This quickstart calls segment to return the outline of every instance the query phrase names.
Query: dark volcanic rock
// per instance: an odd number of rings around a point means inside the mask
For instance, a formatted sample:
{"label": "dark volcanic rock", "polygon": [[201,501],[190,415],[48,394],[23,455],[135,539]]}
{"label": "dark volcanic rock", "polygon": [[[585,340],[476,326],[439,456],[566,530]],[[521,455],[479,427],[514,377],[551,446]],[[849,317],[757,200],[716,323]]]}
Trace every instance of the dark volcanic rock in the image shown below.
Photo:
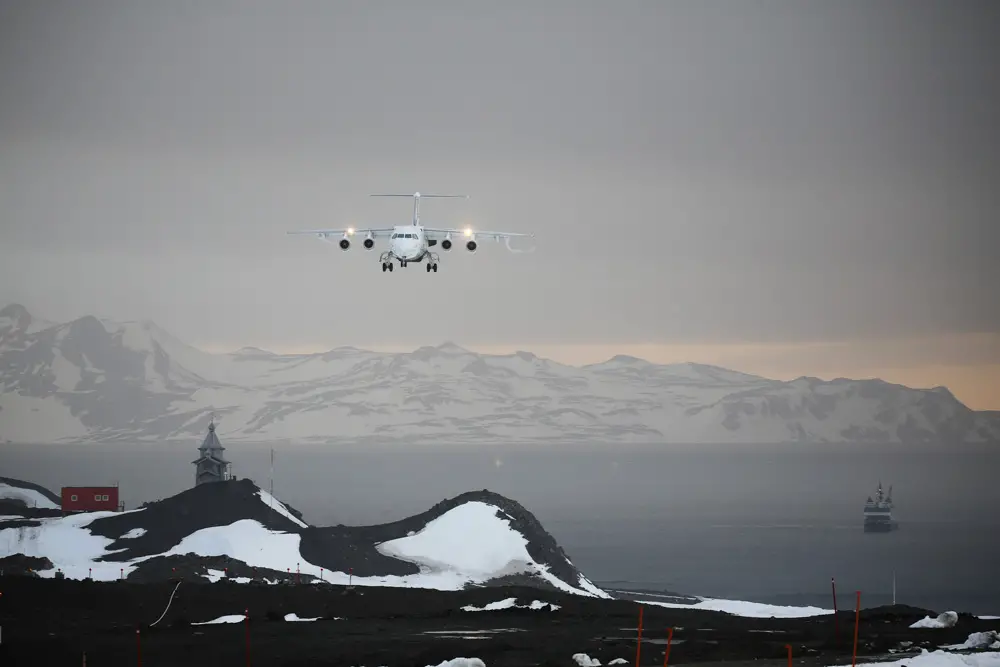
{"label": "dark volcanic rock", "polygon": [[[251,664],[281,667],[364,665],[432,666],[459,656],[478,657],[491,667],[522,667],[526,665],[574,665],[573,654],[585,653],[607,665],[619,658],[635,665],[638,606],[635,602],[597,599],[521,588],[444,591],[392,588],[365,588],[363,597],[343,594],[344,587],[310,585],[256,586],[163,581],[151,584],[65,581],[12,577],[2,579],[0,666],[81,665],[83,653],[89,665],[137,665],[137,628],[141,633],[141,663],[193,667],[247,664],[247,637],[252,651]],[[732,667],[787,667],[786,644],[792,644],[797,667],[851,664],[855,612],[840,612],[838,637],[832,616],[800,619],[742,618],[726,614],[646,605],[644,609],[640,667],[663,666],[667,628],[675,628],[669,664],[724,663]],[[859,665],[911,641],[913,651],[895,654],[896,659],[918,654],[920,647],[964,642],[970,632],[995,630],[995,622],[963,617],[958,627],[932,631],[909,629],[909,619],[891,621],[892,614],[911,615],[913,610],[865,609],[859,623]],[[511,597],[523,605],[535,600],[560,605],[558,611],[515,609],[487,612],[463,612],[463,605],[480,606]],[[190,623],[249,612],[249,623],[192,627]],[[284,622],[290,612],[302,617],[330,619],[304,623]]]}
{"label": "dark volcanic rock", "polygon": [[0,558],[0,571],[5,576],[29,576],[38,577],[37,571],[51,569],[54,564],[46,558],[31,557],[20,554]]}
{"label": "dark volcanic rock", "polygon": [[221,571],[225,575],[218,581],[223,582],[233,578],[247,578],[263,584],[266,580],[287,583],[311,583],[316,578],[304,574],[300,575],[293,571],[282,571],[252,567],[238,560],[225,556],[199,556],[190,554],[151,558],[142,562],[126,579],[131,582],[150,583],[171,579],[204,583],[209,570]]}
{"label": "dark volcanic rock", "polygon": [[[228,526],[243,520],[255,521],[271,530],[299,536],[298,552],[302,566],[312,565],[330,572],[352,573],[360,578],[415,575],[421,572],[420,565],[379,553],[378,545],[422,531],[430,523],[452,510],[469,503],[479,502],[496,508],[497,515],[525,538],[528,554],[538,564],[546,567],[551,575],[579,590],[584,579],[553,538],[533,515],[516,501],[486,490],[465,493],[438,503],[426,511],[396,522],[373,526],[304,527],[270,507],[258,494],[260,488],[250,480],[243,479],[200,485],[163,500],[147,503],[137,510],[96,518],[86,528],[93,534],[110,540],[104,562],[123,563],[146,557],[129,576],[129,580],[146,582],[179,577],[204,576],[208,569],[229,569],[230,576],[263,577],[281,580],[288,578],[289,572],[257,571],[244,563],[220,554],[205,557],[193,553],[164,556],[189,536],[203,529]],[[518,585],[554,589],[550,582],[538,576],[521,574],[514,576],[505,576],[482,585]],[[299,564],[292,562],[285,564],[294,574]],[[304,576],[300,580],[308,581],[313,578]]]}
{"label": "dark volcanic rock", "polygon": [[[509,521],[512,528],[522,534],[527,540],[526,550],[535,562],[547,566],[552,574],[571,586],[579,588],[581,574],[571,563],[563,550],[530,512],[517,502],[488,490],[463,493],[453,498],[441,501],[425,512],[391,523],[373,526],[357,527],[313,528],[302,531],[301,554],[307,560],[326,569],[346,572],[351,567],[356,576],[410,575],[419,573],[419,568],[414,564],[386,556],[377,551],[376,544],[406,537],[409,533],[421,531],[426,525],[453,509],[470,502],[479,502],[498,507],[498,516]],[[504,580],[509,584],[513,581],[523,584],[529,579],[522,577]],[[536,585],[542,585],[536,578]]]}
{"label": "dark volcanic rock", "polygon": [[[302,528],[277,511],[273,511],[257,495],[258,487],[250,480],[244,479],[200,485],[161,501],[150,503],[140,510],[97,519],[89,525],[91,533],[116,540],[108,547],[109,551],[124,550],[106,557],[110,561],[127,561],[138,557],[160,554],[170,550],[190,534],[205,528],[228,525],[244,519],[256,520],[269,529],[298,533]],[[146,533],[136,538],[120,539],[124,535],[137,528],[145,529]]]}

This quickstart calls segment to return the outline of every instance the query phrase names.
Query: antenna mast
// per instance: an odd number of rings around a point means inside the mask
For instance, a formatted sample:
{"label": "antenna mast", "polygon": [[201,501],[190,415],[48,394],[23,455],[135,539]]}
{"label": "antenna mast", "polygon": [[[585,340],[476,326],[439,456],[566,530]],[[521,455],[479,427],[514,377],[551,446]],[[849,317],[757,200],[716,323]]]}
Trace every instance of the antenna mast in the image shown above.
{"label": "antenna mast", "polygon": [[273,504],[274,500],[273,491],[273,480],[274,458],[274,451],[273,446],[270,449],[270,461],[269,484],[269,493],[270,497],[269,502],[269,523],[273,522]]}

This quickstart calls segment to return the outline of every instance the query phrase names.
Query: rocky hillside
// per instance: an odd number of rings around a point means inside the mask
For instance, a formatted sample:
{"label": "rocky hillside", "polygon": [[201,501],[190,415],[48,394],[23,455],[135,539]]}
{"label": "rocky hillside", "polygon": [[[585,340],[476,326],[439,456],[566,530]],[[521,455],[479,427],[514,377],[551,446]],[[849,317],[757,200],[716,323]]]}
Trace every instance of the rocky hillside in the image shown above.
{"label": "rocky hillside", "polygon": [[584,368],[564,365],[524,352],[508,355],[480,355],[450,343],[406,353],[380,353],[341,347],[322,354],[278,355],[250,347],[225,356],[202,353],[150,322],[110,322],[87,316],[65,324],[38,322],[20,305],[0,310],[0,441],[38,443],[97,441],[151,441],[200,439],[213,413],[220,419],[220,435],[227,441],[347,442],[362,441],[425,443],[582,442],[778,443],[783,442],[1000,442],[1000,415],[969,410],[945,388],[915,389],[875,380],[801,378],[787,383],[696,363],[659,365],[622,355]]}
{"label": "rocky hillside", "polygon": [[425,512],[391,524],[361,527],[314,527],[303,521],[300,514],[246,479],[200,485],[166,499],[126,512],[93,512],[61,517],[0,517],[0,561],[31,562],[41,577],[63,576],[74,579],[158,581],[181,576],[216,580],[223,576],[246,582],[254,579],[274,582],[291,578],[322,583],[459,590],[472,586],[521,585],[592,597],[610,598],[582,575],[532,514],[514,501],[486,490],[469,493],[444,501]]}

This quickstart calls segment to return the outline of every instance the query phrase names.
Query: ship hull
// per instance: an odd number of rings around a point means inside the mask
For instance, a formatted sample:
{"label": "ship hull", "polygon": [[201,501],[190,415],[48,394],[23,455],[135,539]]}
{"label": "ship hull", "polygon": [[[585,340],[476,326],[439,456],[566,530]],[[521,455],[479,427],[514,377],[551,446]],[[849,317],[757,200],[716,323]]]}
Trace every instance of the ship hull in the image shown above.
{"label": "ship hull", "polygon": [[895,522],[876,522],[874,523],[865,523],[864,528],[864,532],[881,533],[891,532],[898,529],[898,524]]}
{"label": "ship hull", "polygon": [[890,532],[897,529],[898,525],[892,516],[893,503],[891,497],[891,486],[888,495],[884,497],[881,482],[879,483],[875,498],[869,497],[864,508],[864,532],[872,532],[881,533]]}

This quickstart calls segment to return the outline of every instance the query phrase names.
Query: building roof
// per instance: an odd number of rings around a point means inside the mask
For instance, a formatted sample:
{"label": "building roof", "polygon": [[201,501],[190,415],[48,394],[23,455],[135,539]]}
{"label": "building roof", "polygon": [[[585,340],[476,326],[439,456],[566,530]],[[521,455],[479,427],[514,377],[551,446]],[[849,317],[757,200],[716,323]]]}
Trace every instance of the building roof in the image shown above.
{"label": "building roof", "polygon": [[216,434],[214,419],[209,425],[208,432],[203,442],[199,448],[200,456],[197,462],[209,457],[222,463],[230,463],[224,457],[223,453],[224,449]]}

